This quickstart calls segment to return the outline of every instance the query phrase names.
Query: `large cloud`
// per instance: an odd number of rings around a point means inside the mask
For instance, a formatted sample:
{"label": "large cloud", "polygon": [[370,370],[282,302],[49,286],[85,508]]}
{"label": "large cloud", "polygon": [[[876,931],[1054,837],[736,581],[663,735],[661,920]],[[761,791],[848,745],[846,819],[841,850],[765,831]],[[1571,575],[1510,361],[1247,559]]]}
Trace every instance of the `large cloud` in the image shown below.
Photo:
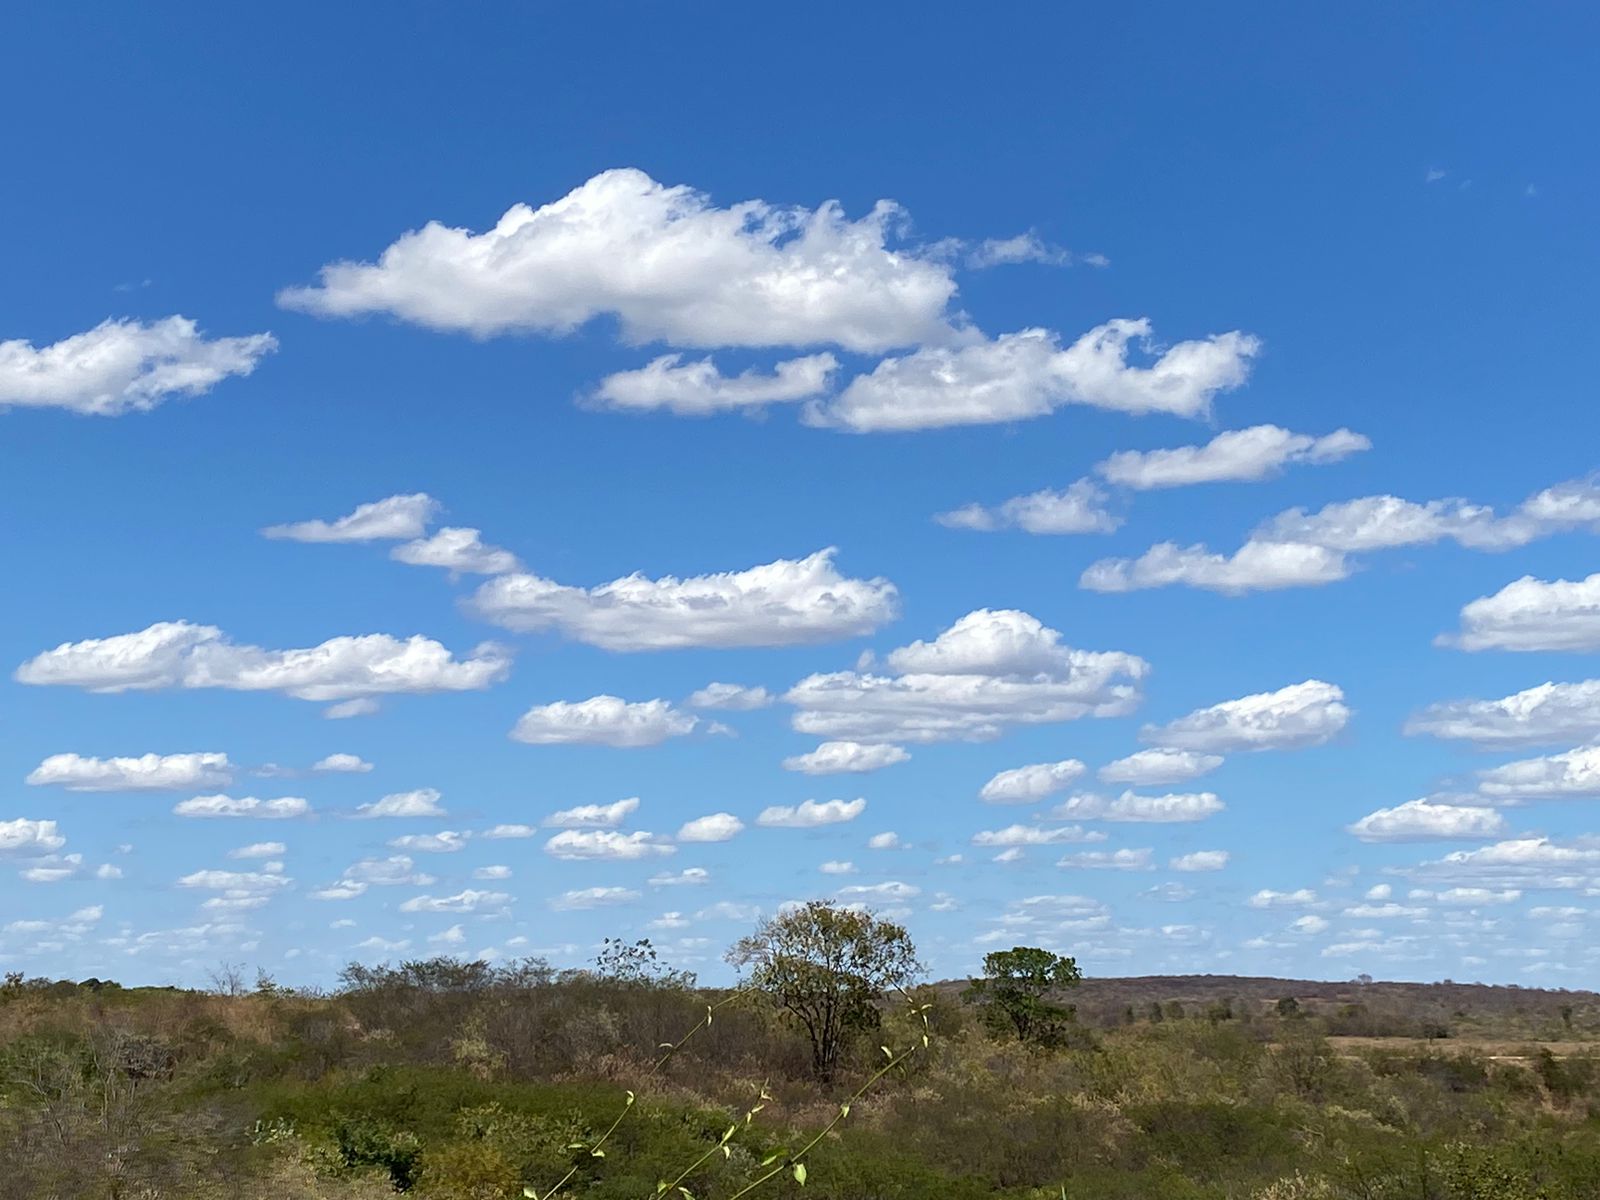
{"label": "large cloud", "polygon": [[[1256,338],[1236,331],[1157,349],[1148,319],[1116,319],[1094,328],[1065,349],[1052,332],[1034,327],[990,339],[974,332],[953,344],[925,346],[907,355],[883,359],[870,373],[856,377],[835,399],[808,408],[809,421],[855,432],[877,432],[1005,422],[1040,417],[1066,405],[1082,405],[1134,414],[1158,412],[1190,417],[1206,416],[1217,393],[1241,386],[1260,347]],[[1129,349],[1136,344],[1153,357],[1148,365],[1129,364]]]}
{"label": "large cloud", "polygon": [[1369,440],[1344,428],[1320,437],[1298,434],[1274,425],[1267,424],[1220,433],[1207,444],[1144,452],[1126,451],[1113,454],[1094,468],[1106,481],[1137,490],[1168,488],[1211,482],[1259,480],[1278,473],[1286,465],[1296,463],[1320,464],[1334,462],[1372,446]]}
{"label": "large cloud", "polygon": [[517,631],[554,630],[585,643],[620,652],[705,647],[781,646],[824,642],[866,634],[898,615],[896,588],[885,579],[853,579],[840,576],[833,563],[834,550],[830,547],[799,560],[781,559],[745,570],[682,578],[667,576],[654,580],[637,573],[593,588],[565,586],[531,574],[509,574],[487,581],[472,598],[473,609],[492,622]]}
{"label": "large cloud", "polygon": [[1084,717],[1126,715],[1141,698],[1137,684],[1149,669],[1143,659],[1125,653],[1080,651],[1062,644],[1061,634],[1021,611],[983,609],[967,614],[930,642],[918,641],[887,655],[887,676],[866,669],[807,676],[783,697],[796,708],[794,729],[826,738],[862,742],[923,742],[990,739],[1014,725],[1056,723]]}
{"label": "large cloud", "polygon": [[1504,748],[1584,740],[1600,734],[1600,679],[1571,683],[1547,682],[1496,700],[1463,700],[1434,704],[1411,717],[1405,725],[1405,733],[1468,741],[1486,749]]}
{"label": "large cloud", "polygon": [[669,701],[661,699],[630,703],[612,695],[600,695],[581,702],[556,702],[531,708],[518,721],[509,735],[515,740],[531,744],[582,744],[629,748],[655,746],[670,738],[687,735],[697,727],[700,719],[676,709]]}
{"label": "large cloud", "polygon": [[458,659],[440,643],[417,635],[404,640],[381,634],[333,638],[312,648],[279,650],[235,644],[217,627],[180,621],[158,623],[139,632],[62,644],[22,664],[14,674],[19,683],[76,687],[101,693],[168,688],[218,688],[242,691],[277,691],[299,699],[320,702],[365,699],[400,693],[428,693],[483,689],[507,677],[511,661],[504,650],[491,644],[480,645],[468,658]]}
{"label": "large cloud", "polygon": [[98,758],[66,753],[49,756],[27,776],[26,783],[33,785],[57,785],[72,791],[99,792],[166,790],[184,790],[225,786],[232,781],[233,768],[225,753],[203,752],[166,755],[148,754],[135,757]]}
{"label": "large cloud", "polygon": [[111,416],[152,409],[174,395],[202,395],[227,377],[249,375],[262,357],[277,347],[271,334],[212,339],[202,337],[195,322],[179,315],[148,323],[127,319],[106,321],[92,329],[39,348],[22,339],[0,341],[0,412],[9,407],[66,409],[80,414]]}
{"label": "large cloud", "polygon": [[900,212],[887,202],[853,222],[832,201],[812,210],[748,201],[721,209],[690,187],[662,185],[636,169],[600,173],[559,200],[536,208],[519,203],[481,235],[435,222],[401,236],[373,263],[339,262],[322,268],[319,286],[285,289],[279,303],[332,318],[383,313],[432,328],[484,337],[517,332],[568,333],[601,315],[615,315],[630,342],[659,340],[681,346],[769,346],[835,344],[861,353],[914,344],[943,333],[945,307],[956,289],[948,265],[888,246]]}
{"label": "large cloud", "polygon": [[1351,715],[1340,688],[1319,680],[1309,680],[1271,692],[1254,694],[1199,709],[1164,726],[1147,725],[1141,731],[1141,739],[1158,746],[1207,753],[1221,753],[1238,750],[1294,749],[1322,744],[1341,732]]}
{"label": "large cloud", "polygon": [[1492,595],[1478,598],[1462,607],[1460,635],[1440,640],[1469,651],[1483,650],[1592,652],[1600,649],[1600,572],[1582,579],[1545,581],[1526,575]]}

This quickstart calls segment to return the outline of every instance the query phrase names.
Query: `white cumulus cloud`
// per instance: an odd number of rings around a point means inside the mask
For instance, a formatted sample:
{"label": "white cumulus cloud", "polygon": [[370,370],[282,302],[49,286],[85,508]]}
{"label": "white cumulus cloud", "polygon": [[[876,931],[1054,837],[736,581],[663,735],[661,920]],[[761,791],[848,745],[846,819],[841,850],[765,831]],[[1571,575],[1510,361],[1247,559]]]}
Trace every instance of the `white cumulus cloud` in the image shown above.
{"label": "white cumulus cloud", "polygon": [[1014,528],[1035,534],[1074,534],[1114,532],[1122,523],[1122,519],[1109,510],[1105,493],[1091,481],[1080,480],[1061,491],[1046,489],[1012,498],[993,508],[974,503],[935,516],[935,520],[949,528],[985,532]]}
{"label": "white cumulus cloud", "polygon": [[819,643],[867,634],[898,615],[898,597],[894,585],[883,579],[850,579],[839,574],[833,562],[835,550],[830,547],[799,560],[781,559],[745,570],[682,578],[666,576],[654,580],[637,573],[593,588],[565,586],[529,573],[502,575],[485,583],[470,601],[475,612],[491,622],[521,632],[555,631],[580,642],[619,652],[708,647],[779,646]]}
{"label": "white cumulus cloud", "polygon": [[1340,687],[1318,680],[1309,680],[1271,692],[1254,694],[1199,709],[1163,726],[1146,725],[1141,731],[1141,739],[1159,746],[1208,753],[1222,753],[1232,751],[1302,748],[1326,743],[1343,729],[1351,716]]}
{"label": "white cumulus cloud", "polygon": [[1600,741],[1560,753],[1511,762],[1479,773],[1479,789],[1484,795],[1506,800],[1542,798],[1600,797]]}
{"label": "white cumulus cloud", "polygon": [[226,786],[232,781],[233,767],[225,753],[204,752],[161,755],[151,753],[135,757],[116,757],[104,759],[69,753],[48,756],[25,779],[29,785],[59,785],[71,791],[92,792],[183,790]]}
{"label": "white cumulus cloud", "polygon": [[764,827],[793,828],[808,828],[851,821],[860,816],[867,806],[866,799],[858,798],[850,801],[835,799],[822,802],[809,799],[796,806],[768,806],[757,816],[757,824]]}
{"label": "white cumulus cloud", "polygon": [[1411,717],[1404,726],[1406,734],[1465,740],[1485,749],[1495,749],[1584,740],[1600,735],[1600,679],[1569,683],[1547,682],[1495,700],[1458,700],[1431,705]]}
{"label": "white cumulus cloud", "polygon": [[[1158,412],[1190,417],[1207,416],[1214,396],[1244,384],[1259,340],[1237,331],[1160,348],[1154,341],[1148,319],[1116,319],[1096,327],[1064,349],[1055,333],[1034,327],[990,339],[976,332],[952,344],[926,345],[903,356],[885,358],[870,373],[854,378],[834,400],[810,406],[807,418],[814,423],[861,433],[1007,422],[1044,416],[1066,405],[1082,405],[1134,414]],[[1129,350],[1136,345],[1151,361],[1146,365],[1129,363]]]}
{"label": "white cumulus cloud", "polygon": [[504,549],[484,543],[480,531],[474,528],[444,527],[427,537],[418,537],[393,548],[389,557],[409,565],[430,566],[447,570],[453,575],[471,574],[498,575],[521,570],[521,565],[515,555]]}
{"label": "white cumulus cloud", "polygon": [[229,376],[249,376],[262,357],[276,348],[276,340],[271,334],[209,339],[201,334],[195,321],[179,315],[148,323],[130,319],[107,320],[92,329],[39,348],[22,339],[0,341],[0,412],[8,408],[56,408],[87,415],[108,416],[151,410],[172,396],[204,394]]}
{"label": "white cumulus cloud", "polygon": [[546,852],[556,858],[568,860],[636,860],[672,854],[676,848],[652,833],[641,831],[629,833],[606,829],[565,829],[548,839],[545,845]]}
{"label": "white cumulus cloud", "polygon": [[251,797],[230,797],[221,793],[196,797],[177,803],[172,810],[176,816],[198,818],[229,818],[290,819],[306,815],[311,812],[311,806],[305,799],[297,797],[262,799]]}
{"label": "white cumulus cloud", "polygon": [[420,538],[440,508],[438,501],[424,493],[393,495],[377,501],[360,504],[350,513],[332,520],[314,519],[267,527],[262,532],[267,538],[314,543],[354,543],[378,540],[403,540]]}
{"label": "white cumulus cloud", "polygon": [[[616,828],[632,813],[640,807],[639,797],[630,797],[606,804],[586,804],[554,812],[544,819],[543,824],[548,827],[567,828]],[[501,829],[526,828],[502,826]]]}
{"label": "white cumulus cloud", "polygon": [[777,363],[770,374],[751,369],[734,376],[723,375],[711,357],[685,362],[682,354],[659,355],[644,367],[608,375],[596,388],[593,399],[598,406],[621,411],[641,412],[663,410],[679,416],[703,417],[725,412],[759,410],[770,404],[807,400],[827,392],[839,361],[830,353],[820,353]]}
{"label": "white cumulus cloud", "polygon": [[770,706],[776,698],[763,687],[755,687],[719,682],[713,682],[691,694],[686,702],[691,708],[735,711],[751,711]]}
{"label": "white cumulus cloud", "polygon": [[688,821],[678,830],[677,837],[678,842],[721,842],[729,840],[744,829],[744,823],[737,817],[727,812],[719,812]]}
{"label": "white cumulus cloud", "polygon": [[783,698],[797,710],[791,722],[795,730],[834,740],[904,743],[992,739],[1012,725],[1056,723],[1082,718],[1126,715],[1140,700],[1138,682],[1149,670],[1143,659],[1125,653],[1081,651],[1062,644],[1061,635],[1024,611],[983,609],[967,614],[929,643],[919,641],[891,652],[886,658],[887,676],[868,669],[812,675],[798,682]]}
{"label": "white cumulus cloud", "polygon": [[1084,774],[1086,767],[1080,760],[1067,759],[1056,762],[1033,764],[1001,771],[985,783],[980,791],[980,798],[985,802],[999,804],[1029,804],[1058,793]]}
{"label": "white cumulus cloud", "polygon": [[1503,816],[1491,807],[1442,803],[1420,799],[1374,811],[1349,826],[1349,832],[1364,842],[1411,842],[1435,840],[1463,840],[1490,839],[1504,835],[1505,823]]}
{"label": "white cumulus cloud", "polygon": [[1207,774],[1223,764],[1223,756],[1169,748],[1153,748],[1139,751],[1105,765],[1097,773],[1104,782],[1121,783],[1136,786],[1156,786],[1184,782]]}
{"label": "white cumulus cloud", "polygon": [[900,210],[882,201],[865,217],[850,221],[833,201],[812,210],[748,201],[721,208],[689,187],[663,185],[637,169],[601,172],[554,203],[512,206],[493,228],[479,234],[433,222],[401,236],[373,263],[339,262],[323,267],[318,286],[291,288],[279,294],[280,304],[331,318],[383,313],[434,329],[482,337],[525,332],[568,334],[603,314],[616,317],[627,340],[697,347],[835,344],[856,352],[874,352],[942,335],[954,283],[947,265],[890,247]]}
{"label": "white cumulus cloud", "polygon": [[1486,650],[1591,652],[1600,649],[1600,572],[1582,579],[1545,581],[1527,575],[1505,586],[1497,593],[1470,601],[1460,612],[1460,634],[1440,640],[1468,651]]}
{"label": "white cumulus cloud", "polygon": [[23,663],[14,674],[19,683],[47,686],[72,686],[99,693],[168,688],[219,688],[242,691],[277,691],[298,699],[319,702],[363,700],[390,694],[481,690],[507,677],[511,662],[505,650],[487,643],[460,660],[438,642],[417,635],[404,640],[381,634],[334,638],[307,649],[271,650],[233,643],[219,628],[180,621],[159,623],[135,633],[62,644]]}
{"label": "white cumulus cloud", "polygon": [[1169,859],[1169,869],[1182,872],[1206,872],[1220,870],[1226,867],[1231,857],[1229,852],[1224,850],[1206,850],[1193,852]]}
{"label": "white cumulus cloud", "polygon": [[580,702],[561,701],[534,707],[523,714],[509,734],[515,740],[535,745],[566,744],[601,745],[622,748],[636,748],[654,746],[674,737],[686,736],[698,726],[699,719],[676,708],[668,701],[661,699],[630,703],[614,696],[602,694]]}
{"label": "white cumulus cloud", "polygon": [[385,795],[377,801],[359,805],[355,815],[360,818],[432,817],[447,815],[440,805],[441,793],[434,788],[423,788],[410,791]]}
{"label": "white cumulus cloud", "polygon": [[814,775],[849,773],[868,773],[909,760],[912,756],[903,748],[889,743],[867,744],[849,741],[829,741],[820,744],[813,750],[804,754],[785,758],[782,763],[783,769]]}
{"label": "white cumulus cloud", "polygon": [[1277,473],[1286,465],[1297,463],[1317,464],[1334,462],[1371,447],[1369,440],[1344,428],[1320,437],[1297,434],[1269,423],[1219,434],[1204,446],[1189,446],[1144,452],[1126,451],[1114,454],[1095,466],[1096,473],[1111,483],[1141,491],[1213,482],[1261,480]]}

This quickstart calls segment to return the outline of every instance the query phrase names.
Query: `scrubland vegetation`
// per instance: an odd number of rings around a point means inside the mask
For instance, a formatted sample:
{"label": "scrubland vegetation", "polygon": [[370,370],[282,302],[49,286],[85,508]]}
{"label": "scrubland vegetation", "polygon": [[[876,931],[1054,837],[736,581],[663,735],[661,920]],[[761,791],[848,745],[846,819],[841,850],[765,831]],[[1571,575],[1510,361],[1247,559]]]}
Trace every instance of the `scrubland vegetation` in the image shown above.
{"label": "scrubland vegetation", "polygon": [[751,984],[737,991],[696,989],[692,978],[659,969],[647,944],[610,943],[592,970],[556,972],[537,960],[498,966],[441,959],[348,970],[328,995],[241,984],[227,971],[209,992],[8,978],[0,1002],[0,1198],[371,1197],[403,1192],[427,1200],[521,1197],[804,1196],[842,1200],[1006,1196],[1098,1200],[1593,1200],[1600,1192],[1600,1018],[1600,996],[1515,989],[1212,979],[1076,982],[1072,961],[1024,947],[990,956],[980,981],[896,989],[916,972],[910,946],[882,937],[897,928],[816,906],[811,927],[764,928],[734,948]]}

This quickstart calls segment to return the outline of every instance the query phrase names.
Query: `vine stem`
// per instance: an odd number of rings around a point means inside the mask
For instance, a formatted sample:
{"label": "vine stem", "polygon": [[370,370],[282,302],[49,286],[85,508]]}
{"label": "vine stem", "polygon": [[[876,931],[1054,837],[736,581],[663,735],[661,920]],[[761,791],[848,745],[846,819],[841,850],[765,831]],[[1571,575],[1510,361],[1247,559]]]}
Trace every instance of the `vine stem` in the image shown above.
{"label": "vine stem", "polygon": [[[830,1122],[820,1130],[799,1150],[771,1169],[729,1196],[726,1200],[738,1200],[787,1170],[802,1167],[806,1156],[847,1117],[853,1104],[858,1100],[880,1079],[913,1054],[927,1047],[929,1038],[926,1031],[919,1041],[891,1056],[888,1061],[872,1075],[844,1102]],[[925,1011],[922,1015],[925,1029],[927,1022]],[[802,1175],[799,1182],[804,1182]]]}
{"label": "vine stem", "polygon": [[[715,1003],[706,1005],[706,1015],[675,1043],[663,1043],[664,1053],[653,1064],[645,1079],[654,1078],[684,1045],[700,1032],[711,1025],[715,1011],[743,997],[750,989],[739,988]],[[630,1090],[623,1108],[605,1132],[591,1145],[576,1144],[572,1149],[587,1149],[589,1158],[604,1158],[603,1147],[634,1108],[636,1101],[635,1093]],[[541,1195],[531,1186],[524,1187],[523,1193],[527,1200],[551,1200],[576,1176],[579,1164],[575,1162],[553,1186]]]}

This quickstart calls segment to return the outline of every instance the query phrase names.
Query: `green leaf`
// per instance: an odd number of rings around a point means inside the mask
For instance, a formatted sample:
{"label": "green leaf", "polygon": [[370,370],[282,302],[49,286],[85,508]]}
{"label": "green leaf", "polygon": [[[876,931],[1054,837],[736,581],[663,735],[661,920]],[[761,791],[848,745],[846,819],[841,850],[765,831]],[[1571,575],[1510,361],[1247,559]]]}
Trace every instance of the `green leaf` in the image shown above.
{"label": "green leaf", "polygon": [[606,1156],[604,1151],[601,1149],[595,1149],[591,1151],[591,1156],[597,1158],[603,1158]]}
{"label": "green leaf", "polygon": [[656,1191],[658,1195],[665,1192],[669,1189],[670,1185],[665,1179],[658,1180]]}
{"label": "green leaf", "polygon": [[627,1104],[630,1106],[634,1104],[636,1099],[634,1092],[630,1090],[626,1092]]}
{"label": "green leaf", "polygon": [[724,1153],[725,1159],[731,1159],[731,1147],[725,1144],[721,1148],[722,1152]]}
{"label": "green leaf", "polygon": [[534,1187],[526,1185],[523,1189],[523,1196],[528,1200],[538,1200],[538,1196]]}
{"label": "green leaf", "polygon": [[780,1148],[771,1152],[759,1163],[763,1167],[769,1166],[785,1156],[786,1150]]}
{"label": "green leaf", "polygon": [[796,1182],[803,1187],[806,1182],[807,1176],[807,1170],[804,1162],[794,1163],[793,1172],[793,1176]]}
{"label": "green leaf", "polygon": [[886,1057],[891,1059],[894,1057],[893,1052],[888,1046],[880,1046],[880,1050],[884,1053]]}
{"label": "green leaf", "polygon": [[848,1118],[850,1111],[850,1105],[847,1103],[841,1104],[840,1113],[841,1118]]}

